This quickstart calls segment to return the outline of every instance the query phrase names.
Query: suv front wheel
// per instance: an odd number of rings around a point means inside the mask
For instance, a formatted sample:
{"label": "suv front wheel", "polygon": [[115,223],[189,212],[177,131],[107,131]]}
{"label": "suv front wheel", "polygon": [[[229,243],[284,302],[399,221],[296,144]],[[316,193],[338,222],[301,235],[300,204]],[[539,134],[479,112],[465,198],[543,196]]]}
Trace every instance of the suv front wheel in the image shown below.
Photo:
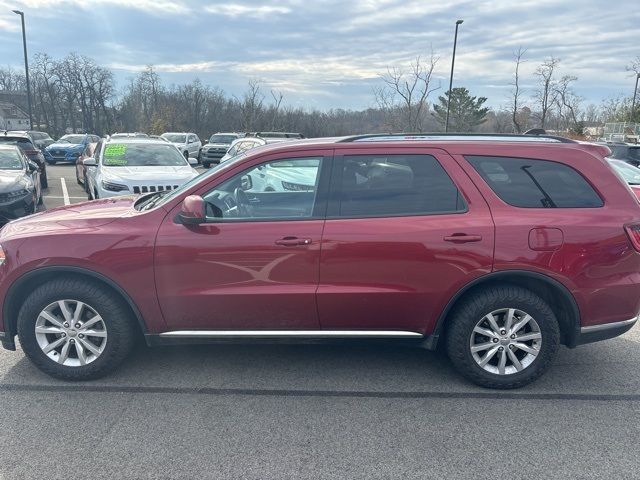
{"label": "suv front wheel", "polygon": [[18,335],[24,352],[40,370],[54,377],[66,380],[87,380],[101,377],[116,368],[129,353],[134,343],[135,332],[131,315],[123,301],[110,291],[91,281],[69,278],[50,281],[36,289],[26,298],[18,315]]}
{"label": "suv front wheel", "polygon": [[473,382],[484,387],[505,389],[518,388],[532,382],[545,372],[550,365],[559,345],[560,334],[557,320],[552,310],[547,303],[531,291],[516,286],[501,286],[484,289],[463,300],[454,310],[450,318],[450,325],[447,331],[446,344],[447,352],[453,364],[461,374]]}

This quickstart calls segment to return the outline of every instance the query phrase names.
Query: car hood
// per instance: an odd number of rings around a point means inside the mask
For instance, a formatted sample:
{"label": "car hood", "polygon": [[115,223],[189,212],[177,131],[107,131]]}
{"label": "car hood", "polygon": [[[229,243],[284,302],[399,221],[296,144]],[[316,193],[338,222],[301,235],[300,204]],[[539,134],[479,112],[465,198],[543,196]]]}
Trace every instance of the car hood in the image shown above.
{"label": "car hood", "polygon": [[188,165],[183,166],[147,166],[131,167],[127,166],[117,167],[104,167],[101,172],[106,179],[121,179],[129,181],[142,182],[162,182],[166,180],[188,180],[198,175],[198,172]]}
{"label": "car hood", "polygon": [[203,147],[203,148],[206,147],[225,148],[229,148],[231,144],[223,143],[206,143]]}
{"label": "car hood", "polygon": [[39,233],[95,228],[109,223],[130,213],[137,196],[129,195],[86,202],[55,208],[12,221],[5,225],[0,232],[0,238],[26,236]]}
{"label": "car hood", "polygon": [[83,147],[83,144],[58,143],[54,143],[45,148],[47,149],[45,150],[68,150],[79,149]]}
{"label": "car hood", "polygon": [[27,188],[28,182],[25,177],[24,172],[20,171],[0,170],[0,193],[14,191],[20,188]]}
{"label": "car hood", "polygon": [[188,144],[184,143],[170,142],[172,144],[178,148],[181,148],[186,146]]}

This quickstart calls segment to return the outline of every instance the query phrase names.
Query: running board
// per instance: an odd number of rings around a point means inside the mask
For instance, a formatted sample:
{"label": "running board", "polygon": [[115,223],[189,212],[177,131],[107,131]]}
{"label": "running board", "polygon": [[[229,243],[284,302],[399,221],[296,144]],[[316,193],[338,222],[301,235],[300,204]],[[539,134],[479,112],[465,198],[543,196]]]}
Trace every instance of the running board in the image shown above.
{"label": "running board", "polygon": [[320,339],[327,338],[414,338],[419,339],[424,337],[421,333],[408,331],[363,330],[180,330],[161,333],[157,336],[161,338],[225,339],[242,338],[270,339],[293,338],[316,338]]}

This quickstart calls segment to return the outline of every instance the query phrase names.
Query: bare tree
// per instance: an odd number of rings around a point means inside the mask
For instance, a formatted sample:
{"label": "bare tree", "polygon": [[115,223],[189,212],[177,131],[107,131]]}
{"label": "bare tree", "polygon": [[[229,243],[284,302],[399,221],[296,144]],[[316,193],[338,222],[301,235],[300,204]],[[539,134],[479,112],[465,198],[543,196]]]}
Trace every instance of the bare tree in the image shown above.
{"label": "bare tree", "polygon": [[257,120],[261,113],[264,100],[264,95],[262,94],[260,86],[261,82],[257,79],[251,79],[248,83],[248,88],[239,101],[239,105],[242,118],[242,127],[245,132],[248,132],[256,129],[257,125]]}
{"label": "bare tree", "polygon": [[384,83],[382,87],[373,90],[378,106],[387,113],[392,126],[401,130],[418,132],[422,130],[425,117],[428,111],[428,96],[439,87],[432,87],[432,77],[439,58],[432,52],[427,63],[423,65],[420,56],[413,62],[408,73],[398,67],[391,67],[387,69],[387,73],[381,77]]}
{"label": "bare tree", "polygon": [[513,126],[515,133],[522,133],[523,127],[520,112],[522,105],[521,99],[522,93],[519,81],[519,71],[521,63],[523,63],[523,57],[527,50],[519,47],[518,51],[514,53],[515,67],[512,85],[513,87],[511,94],[511,106],[512,104],[511,115]]}
{"label": "bare tree", "polygon": [[554,85],[554,93],[555,101],[558,107],[558,112],[559,120],[564,122],[564,127],[576,133],[580,134],[584,127],[579,119],[579,110],[582,98],[577,95],[572,88],[572,84],[577,81],[577,77],[573,76],[565,75]]}
{"label": "bare tree", "polygon": [[549,113],[555,103],[555,95],[556,91],[554,87],[555,83],[554,73],[560,61],[552,56],[541,64],[536,70],[534,74],[538,77],[538,88],[535,95],[540,111],[540,127],[545,128]]}
{"label": "bare tree", "polygon": [[279,117],[280,108],[284,97],[281,91],[271,90],[271,95],[274,101],[273,105],[271,107],[272,113],[272,117],[270,131],[277,131],[277,124]]}

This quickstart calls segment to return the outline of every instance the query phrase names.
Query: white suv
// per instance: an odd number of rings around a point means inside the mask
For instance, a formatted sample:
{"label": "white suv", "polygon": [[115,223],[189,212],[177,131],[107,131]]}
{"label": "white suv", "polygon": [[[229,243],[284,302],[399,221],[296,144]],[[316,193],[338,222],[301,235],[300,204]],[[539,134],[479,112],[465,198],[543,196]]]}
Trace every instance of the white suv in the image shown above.
{"label": "white suv", "polygon": [[87,171],[87,189],[90,199],[94,199],[132,194],[142,194],[175,189],[198,175],[197,171],[191,166],[175,146],[162,140],[135,138],[119,138],[101,142],[96,148],[95,157],[91,157],[83,161]]}
{"label": "white suv", "polygon": [[185,157],[186,158],[192,158],[196,159],[193,163],[197,163],[197,159],[199,158],[202,145],[201,141],[198,136],[194,133],[166,132],[160,136],[176,146]]}

